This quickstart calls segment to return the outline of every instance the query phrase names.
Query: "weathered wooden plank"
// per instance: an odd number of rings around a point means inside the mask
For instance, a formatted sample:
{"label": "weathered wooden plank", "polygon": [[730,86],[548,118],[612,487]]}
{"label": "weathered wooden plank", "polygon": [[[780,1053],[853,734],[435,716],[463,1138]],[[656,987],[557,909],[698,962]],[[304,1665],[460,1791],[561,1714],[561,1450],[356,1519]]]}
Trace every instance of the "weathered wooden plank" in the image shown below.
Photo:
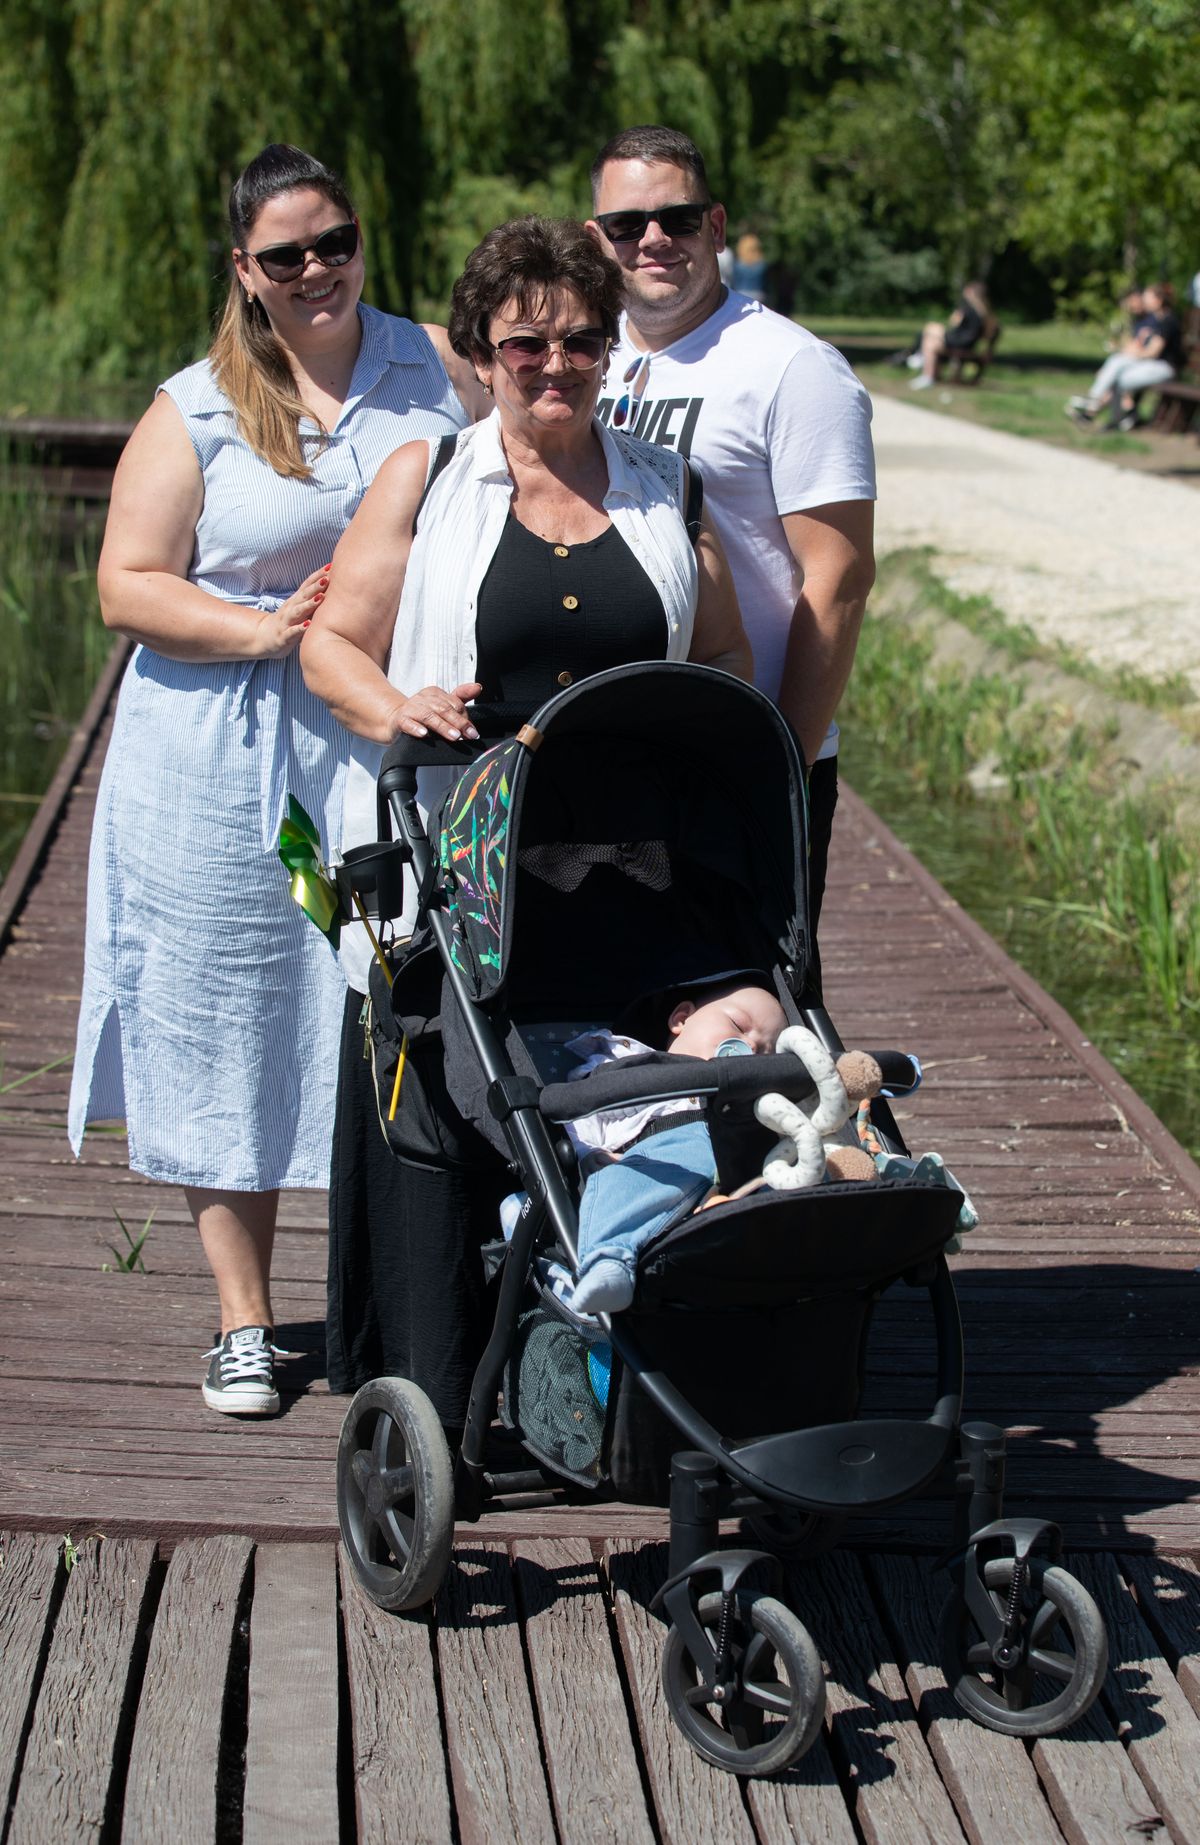
{"label": "weathered wooden plank", "polygon": [[1107,1626],[1109,1642],[1109,1671],[1104,1689],[1105,1702],[1135,1769],[1150,1792],[1177,1845],[1190,1845],[1200,1813],[1200,1721],[1185,1697],[1113,1559],[1071,1555],[1066,1562],[1095,1599]]}
{"label": "weathered wooden plank", "polygon": [[1134,1590],[1140,1608],[1174,1666],[1180,1686],[1194,1709],[1200,1713],[1200,1568],[1194,1558],[1170,1556],[1151,1558],[1128,1556],[1121,1559],[1122,1570]]}
{"label": "weathered wooden plank", "polygon": [[740,1797],[736,1779],[711,1767],[695,1754],[671,1718],[661,1686],[661,1652],[666,1629],[649,1611],[649,1603],[666,1576],[666,1546],[641,1546],[609,1542],[603,1547],[618,1629],[663,1845],[692,1845],[699,1840],[720,1840],[723,1845],[755,1845],[755,1834]]}
{"label": "weathered wooden plank", "polygon": [[954,1701],[938,1662],[937,1618],[950,1587],[947,1575],[910,1558],[878,1556],[868,1559],[867,1572],[879,1605],[886,1610],[889,1630],[898,1635],[906,1684],[931,1752],[971,1845],[1059,1845],[1062,1836],[1051,1814],[1022,1741],[993,1733],[970,1720]]}
{"label": "weathered wooden plank", "polygon": [[151,1541],[95,1540],[83,1544],[67,1582],[44,1671],[12,1812],[8,1845],[59,1845],[100,1839],[124,1774],[124,1753],[139,1663],[139,1630],[150,1587],[155,1548]]}
{"label": "weathered wooden plank", "polygon": [[795,1841],[797,1845],[854,1845],[857,1837],[830,1755],[826,1738],[823,1734],[793,1768],[779,1776],[751,1779],[745,1785],[745,1796],[761,1845],[776,1845],[776,1841]]}
{"label": "weathered wooden plank", "polygon": [[868,1845],[959,1845],[964,1833],[924,1741],[891,1644],[884,1631],[858,1558],[837,1552],[803,1571],[789,1572],[790,1599],[828,1663],[828,1706],[832,1757],[849,1781],[853,1816]]}
{"label": "weathered wooden plank", "polygon": [[441,1845],[453,1836],[450,1795],[438,1699],[429,1610],[400,1617],[384,1613],[361,1595],[343,1554],[339,1557],[352,1731],[354,1796],[358,1839],[373,1845]]}
{"label": "weathered wooden plank", "polygon": [[174,1845],[208,1845],[218,1830],[218,1773],[225,1692],[241,1592],[252,1544],[243,1537],[225,1536],[179,1545],[170,1560],[155,1620],[130,1753],[123,1814],[123,1834],[130,1840],[170,1839]]}
{"label": "weathered wooden plank", "polygon": [[487,1544],[456,1549],[448,1577],[436,1605],[438,1658],[455,1805],[462,1845],[496,1845],[516,1839],[523,1845],[553,1845],[555,1830],[525,1666],[511,1567],[506,1551]]}
{"label": "weathered wooden plank", "polygon": [[1154,1834],[1166,1824],[1130,1762],[1102,1704],[1096,1704],[1065,1735],[1037,1740],[1031,1756],[1068,1845],[1113,1845],[1113,1841]]}
{"label": "weathered wooden plank", "polygon": [[338,1643],[335,1555],[331,1546],[268,1545],[256,1551],[251,1619],[243,1828],[243,1845],[326,1845],[339,1837],[337,1766],[339,1716]]}
{"label": "weathered wooden plank", "polygon": [[591,1545],[585,1540],[521,1540],[514,1550],[514,1571],[547,1769],[560,1840],[653,1845],[654,1836],[642,1790],[636,1745],[631,1737],[625,1702]]}
{"label": "weathered wooden plank", "polygon": [[58,1540],[24,1533],[0,1534],[0,1658],[3,1662],[4,1694],[0,1698],[0,1814],[7,1813],[13,1798],[31,1702],[35,1698],[49,1641],[62,1563],[62,1545]]}

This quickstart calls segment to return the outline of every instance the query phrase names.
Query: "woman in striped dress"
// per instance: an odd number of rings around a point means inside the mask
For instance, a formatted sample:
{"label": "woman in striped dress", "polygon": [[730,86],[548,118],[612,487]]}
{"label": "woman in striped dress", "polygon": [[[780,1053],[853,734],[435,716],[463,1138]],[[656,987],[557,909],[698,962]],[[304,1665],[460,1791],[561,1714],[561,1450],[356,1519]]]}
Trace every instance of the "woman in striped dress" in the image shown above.
{"label": "woman in striped dress", "polygon": [[223,317],[208,358],[167,380],[133,434],[117,471],[98,579],[103,620],[138,643],[124,680],[100,789],[90,859],[84,986],[68,1126],[76,1154],[90,1119],[126,1119],[132,1169],[183,1187],[217,1285],[222,1323],[202,1390],[208,1405],[224,1413],[276,1412],[270,1266],[279,1189],[327,1184],[336,1059],[345,988],[333,949],[291,899],[276,844],[289,793],[320,825],[326,845],[338,839],[348,738],[299,673],[298,642],[325,593],[332,550],[380,465],[401,443],[463,427],[477,411],[475,375],[451,353],[442,328],[421,328],[360,305],[364,271],[359,223],[340,180],[300,149],[271,145],[238,178],[230,198],[234,269]]}

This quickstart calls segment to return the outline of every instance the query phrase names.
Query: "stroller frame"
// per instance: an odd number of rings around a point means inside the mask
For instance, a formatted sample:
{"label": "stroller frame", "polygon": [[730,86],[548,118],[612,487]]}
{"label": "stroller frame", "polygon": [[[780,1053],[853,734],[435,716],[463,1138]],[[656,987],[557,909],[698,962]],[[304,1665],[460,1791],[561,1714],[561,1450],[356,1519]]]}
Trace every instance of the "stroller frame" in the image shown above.
{"label": "stroller frame", "polygon": [[[801,1755],[820,1731],[825,1687],[817,1651],[791,1609],[747,1585],[764,1571],[778,1586],[780,1558],[801,1562],[831,1547],[847,1515],[884,1509],[947,1481],[955,1490],[950,1544],[939,1560],[952,1579],[939,1630],[943,1668],[959,1703],[975,1719],[1006,1734],[1055,1734],[1076,1720],[1096,1698],[1108,1663],[1102,1618],[1084,1589],[1060,1567],[1061,1533],[1049,1520],[1004,1517],[1005,1431],[987,1422],[961,1422],[964,1362],[961,1316],[945,1253],[941,1251],[895,1278],[927,1292],[936,1340],[936,1395],[928,1417],[860,1419],[796,1429],[732,1445],[649,1357],[623,1316],[595,1315],[618,1358],[681,1438],[669,1468],[669,1576],[652,1604],[670,1619],[662,1673],[668,1706],[694,1749],[713,1764],[740,1774],[774,1773]],[[544,1466],[489,1469],[487,1443],[535,1254],[547,1226],[574,1268],[576,1209],[535,1083],[517,1073],[490,1018],[479,1008],[453,955],[451,921],[435,899],[433,854],[417,803],[417,767],[473,761],[471,746],[404,737],[389,749],[378,782],[381,839],[389,839],[391,813],[400,840],[363,851],[341,876],[360,894],[398,890],[400,862],[410,864],[422,895],[422,912],[486,1083],[487,1103],[530,1190],[503,1262],[492,1330],[475,1373],[459,1452],[434,1487],[426,1446],[441,1430],[428,1399],[407,1380],[378,1380],[360,1390],[348,1412],[339,1457],[338,1502],[343,1540],[360,1587],[381,1606],[397,1611],[431,1599],[448,1564],[454,1519],[475,1523],[496,1501],[602,1503],[615,1493],[575,1486]],[[800,1101],[816,1088],[800,1058],[775,1056],[765,1086],[760,1058],[642,1067],[615,1076],[621,1105],[699,1094],[719,1113],[745,1114],[766,1085]],[[369,1527],[407,1495],[417,1500],[412,1520],[389,1526],[414,1540],[395,1583],[371,1564]],[[720,1520],[741,1516],[770,1549],[720,1549]],[[835,1057],[845,1048],[823,1006],[799,1006],[805,1022]],[[874,1103],[873,1121],[892,1151],[907,1151],[886,1103]],[[438,1532],[422,1531],[421,1481],[445,1502]],[[1061,1622],[1069,1644],[1051,1650],[1047,1637]],[[356,1414],[360,1401],[370,1434],[369,1461]],[[764,1710],[784,1722],[764,1735]],[[381,1444],[379,1417],[394,1430]],[[396,1466],[395,1430],[406,1458]]]}

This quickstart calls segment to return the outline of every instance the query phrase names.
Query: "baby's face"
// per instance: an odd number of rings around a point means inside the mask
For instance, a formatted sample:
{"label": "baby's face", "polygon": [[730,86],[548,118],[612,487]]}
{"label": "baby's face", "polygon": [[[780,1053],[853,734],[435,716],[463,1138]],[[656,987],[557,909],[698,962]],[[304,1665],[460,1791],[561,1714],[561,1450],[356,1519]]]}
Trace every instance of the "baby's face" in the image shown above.
{"label": "baby's face", "polygon": [[775,995],[759,987],[744,987],[697,1006],[692,1000],[681,1001],[670,1015],[671,1052],[698,1058],[710,1058],[723,1041],[733,1038],[744,1041],[756,1055],[773,1051],[779,1033],[786,1027],[787,1017]]}

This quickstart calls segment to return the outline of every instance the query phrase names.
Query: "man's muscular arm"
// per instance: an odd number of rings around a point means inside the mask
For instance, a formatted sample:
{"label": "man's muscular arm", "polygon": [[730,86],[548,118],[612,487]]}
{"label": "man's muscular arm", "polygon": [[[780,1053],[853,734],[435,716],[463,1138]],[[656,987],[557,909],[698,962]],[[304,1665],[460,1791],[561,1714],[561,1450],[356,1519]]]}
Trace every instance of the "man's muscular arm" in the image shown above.
{"label": "man's muscular arm", "polygon": [[875,579],[872,501],[860,499],[783,515],[782,520],[790,548],[805,578],[792,618],[778,702],[800,737],[807,762],[815,760],[850,676],[867,597]]}

